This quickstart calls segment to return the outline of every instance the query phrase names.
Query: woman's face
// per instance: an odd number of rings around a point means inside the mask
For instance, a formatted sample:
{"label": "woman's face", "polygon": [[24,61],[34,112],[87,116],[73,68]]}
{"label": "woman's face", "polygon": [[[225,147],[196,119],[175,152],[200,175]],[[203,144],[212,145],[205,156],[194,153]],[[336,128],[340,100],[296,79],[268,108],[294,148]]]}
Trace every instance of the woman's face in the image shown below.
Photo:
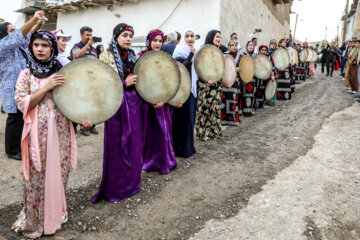
{"label": "woman's face", "polygon": [[117,44],[121,47],[126,49],[130,48],[132,43],[133,37],[133,33],[131,31],[125,30],[127,31],[122,32],[118,37],[116,41],[117,41]]}
{"label": "woman's face", "polygon": [[163,44],[163,39],[161,35],[157,35],[153,40],[151,43],[151,49],[154,50],[160,50]]}
{"label": "woman's face", "polygon": [[231,53],[235,53],[237,50],[237,45],[236,44],[232,44],[231,46],[230,44],[230,51]]}
{"label": "woman's face", "polygon": [[286,40],[283,40],[281,45],[284,49],[286,46]]}
{"label": "woman's face", "polygon": [[193,45],[195,41],[195,34],[191,31],[187,31],[185,34],[185,42],[186,42],[188,46],[193,46]]}
{"label": "woman's face", "polygon": [[252,44],[248,44],[247,51],[249,52],[253,52],[254,50],[254,45]]}
{"label": "woman's face", "polygon": [[270,49],[272,50],[276,49],[276,44],[272,43],[271,45],[270,43]]}
{"label": "woman's face", "polygon": [[218,47],[220,46],[221,38],[221,34],[220,33],[216,33],[215,38],[214,36],[213,44]]}
{"label": "woman's face", "polygon": [[105,46],[101,45],[100,50],[100,52],[103,52],[104,51],[104,47]]}
{"label": "woman's face", "polygon": [[67,45],[65,41],[65,37],[60,37],[58,40],[59,47],[62,52],[66,52],[65,51]]}
{"label": "woman's face", "polygon": [[7,27],[7,33],[10,34],[16,30],[16,28],[13,24],[9,24]]}
{"label": "woman's face", "polygon": [[33,51],[36,58],[41,61],[45,61],[49,59],[51,54],[51,47],[48,41],[43,39],[37,38],[36,38],[32,44]]}
{"label": "woman's face", "polygon": [[265,55],[267,54],[267,50],[264,46],[260,51],[260,54]]}

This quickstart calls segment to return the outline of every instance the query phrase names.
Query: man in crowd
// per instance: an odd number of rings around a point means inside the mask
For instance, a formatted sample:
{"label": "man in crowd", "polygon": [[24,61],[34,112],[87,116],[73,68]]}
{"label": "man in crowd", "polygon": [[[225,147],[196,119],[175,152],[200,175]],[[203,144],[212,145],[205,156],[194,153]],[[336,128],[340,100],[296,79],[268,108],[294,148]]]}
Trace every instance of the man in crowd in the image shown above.
{"label": "man in crowd", "polygon": [[259,50],[257,45],[258,41],[257,37],[253,36],[258,32],[260,32],[260,29],[255,29],[251,35],[249,37],[249,41],[254,43],[254,53],[257,54],[259,53]]}
{"label": "man in crowd", "polygon": [[5,150],[7,157],[16,160],[22,160],[21,151],[21,140],[23,125],[23,115],[17,108],[15,101],[15,87],[20,72],[27,68],[25,55],[25,49],[27,49],[30,39],[30,33],[34,32],[39,29],[45,21],[45,13],[42,11],[37,11],[32,18],[19,29],[18,29],[12,24],[7,22],[0,24],[0,75],[2,78],[0,87],[1,99],[3,109],[8,115],[6,122],[5,133]]}
{"label": "man in crowd", "polygon": [[[94,43],[92,34],[93,30],[89,27],[85,26],[80,29],[80,33],[81,41],[75,44],[72,49],[71,52],[71,56],[75,59],[81,58],[84,57],[93,58],[97,59],[97,54],[96,49],[92,46]],[[83,136],[89,136],[91,132],[93,134],[98,134],[98,132],[95,127],[95,124],[90,130],[90,131],[85,130],[81,127],[80,131]],[[77,124],[73,123],[75,131],[76,131]]]}
{"label": "man in crowd", "polygon": [[177,34],[176,32],[172,32],[167,35],[167,36],[169,40],[169,42],[163,45],[161,49],[161,50],[166,52],[172,56],[173,53],[176,47],[177,43],[176,44],[177,38]]}
{"label": "man in crowd", "polygon": [[236,34],[235,32],[230,35],[230,39],[237,42],[237,50],[240,51],[241,51],[241,46],[238,40],[237,32]]}
{"label": "man in crowd", "polygon": [[339,51],[335,44],[335,41],[332,41],[331,44],[331,46],[327,48],[328,55],[327,56],[327,75],[325,76],[329,76],[330,73],[330,77],[332,77],[334,69],[335,63],[335,59],[338,52]]}

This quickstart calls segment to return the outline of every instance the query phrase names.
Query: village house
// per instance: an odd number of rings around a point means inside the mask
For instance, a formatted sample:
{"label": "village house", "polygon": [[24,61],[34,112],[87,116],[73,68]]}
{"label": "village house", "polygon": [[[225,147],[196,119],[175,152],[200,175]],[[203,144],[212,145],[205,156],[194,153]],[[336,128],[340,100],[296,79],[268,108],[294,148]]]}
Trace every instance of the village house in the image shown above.
{"label": "village house", "polygon": [[197,46],[202,44],[208,31],[212,29],[220,29],[222,33],[222,43],[226,45],[232,32],[237,32],[241,46],[245,46],[249,36],[255,28],[263,30],[257,34],[260,43],[268,44],[269,40],[289,36],[290,30],[290,13],[292,0],[243,0],[239,1],[229,0],[88,0],[70,1],[64,0],[60,1],[52,0],[37,1],[31,0],[23,0],[22,7],[18,11],[24,13],[23,21],[36,10],[40,8],[47,12],[49,20],[44,27],[48,29],[61,29],[66,33],[73,36],[67,51],[69,51],[72,45],[80,40],[79,29],[83,26],[90,26],[93,30],[93,35],[103,38],[103,44],[107,46],[111,38],[113,26],[121,22],[125,22],[133,26],[135,30],[135,35],[133,46],[137,52],[145,47],[145,38],[149,30],[159,28],[166,33],[177,31],[181,33],[187,28],[193,28],[201,37]]}
{"label": "village house", "polygon": [[[348,12],[347,20],[345,23],[345,13],[341,20],[342,20],[341,27],[340,42],[339,40],[340,45],[342,44],[342,40],[345,33],[345,41],[349,40],[353,37],[358,37],[356,38],[360,39],[360,16],[359,18],[360,12],[360,4],[359,0],[350,0],[349,2],[350,4]],[[344,26],[346,23],[346,32],[344,32]]]}

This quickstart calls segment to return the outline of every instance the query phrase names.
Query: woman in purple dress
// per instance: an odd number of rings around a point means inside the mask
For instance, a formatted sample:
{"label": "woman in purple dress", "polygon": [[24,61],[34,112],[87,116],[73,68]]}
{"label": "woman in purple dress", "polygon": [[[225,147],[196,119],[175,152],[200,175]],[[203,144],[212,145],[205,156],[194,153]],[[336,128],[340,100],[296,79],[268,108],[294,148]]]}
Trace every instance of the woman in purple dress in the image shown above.
{"label": "woman in purple dress", "polygon": [[[164,105],[161,101],[154,107],[149,106],[146,121],[147,121],[145,137],[145,144],[143,164],[142,170],[147,172],[156,171],[162,174],[170,173],[177,165],[176,159],[173,146],[172,133],[172,119],[173,107],[168,105]],[[163,45],[164,39],[164,33],[158,29],[151,30],[147,36],[146,42],[147,48],[142,52],[138,55],[141,56],[145,53],[152,50],[159,51]]]}
{"label": "woman in purple dress", "polygon": [[112,118],[105,122],[104,137],[103,172],[102,180],[98,192],[93,198],[93,203],[102,199],[112,202],[123,200],[131,196],[140,190],[141,179],[142,155],[144,149],[145,115],[147,106],[137,93],[134,86],[138,77],[133,74],[136,58],[134,51],[130,48],[134,33],[133,28],[127,24],[121,23],[114,28],[110,51],[106,54],[102,54],[102,60],[114,68],[118,73],[123,83],[124,89],[124,96],[122,104],[119,110]]}

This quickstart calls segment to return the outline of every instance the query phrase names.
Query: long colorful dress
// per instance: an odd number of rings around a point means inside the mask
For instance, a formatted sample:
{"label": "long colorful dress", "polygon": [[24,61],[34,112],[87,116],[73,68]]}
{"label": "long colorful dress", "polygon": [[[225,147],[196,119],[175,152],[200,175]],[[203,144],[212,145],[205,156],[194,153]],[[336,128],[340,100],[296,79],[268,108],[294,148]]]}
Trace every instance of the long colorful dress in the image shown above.
{"label": "long colorful dress", "polygon": [[199,88],[197,108],[197,113],[195,123],[196,135],[199,139],[203,141],[207,141],[211,139],[216,139],[221,137],[221,93],[222,87],[220,82],[216,82],[210,86],[207,85],[201,81],[199,81]]}
{"label": "long colorful dress", "polygon": [[294,76],[295,80],[295,83],[299,84],[305,81],[306,79],[306,71],[305,73],[306,68],[305,63],[301,62],[299,62],[298,65],[295,66]]}
{"label": "long colorful dress", "polygon": [[77,161],[76,142],[74,130],[70,121],[66,118],[57,110],[53,101],[51,93],[48,93],[41,103],[31,109],[29,109],[31,95],[33,94],[45,85],[49,78],[39,79],[33,76],[28,69],[21,71],[17,82],[15,94],[15,100],[18,107],[23,113],[25,122],[22,140],[24,183],[24,207],[17,219],[12,228],[16,231],[22,231],[25,235],[30,234],[41,236],[43,233],[47,235],[54,234],[56,230],[60,229],[62,220],[65,219],[66,213],[65,191],[67,184],[69,175],[71,168],[75,169]]}
{"label": "long colorful dress", "polygon": [[291,65],[284,70],[282,71],[278,70],[278,82],[277,99],[280,100],[290,100],[291,98],[292,90],[291,92],[292,76]]}
{"label": "long colorful dress", "polygon": [[278,82],[277,75],[278,77],[276,66],[275,68],[274,61],[272,55],[275,52],[273,51],[269,51],[269,57],[273,65],[273,71],[275,75],[274,75],[276,83],[276,90],[274,95],[272,99],[268,101],[266,101],[266,105],[270,106],[274,106],[276,105],[277,93],[277,88]]}
{"label": "long colorful dress", "polygon": [[[242,107],[242,112],[243,116],[249,117],[254,115],[255,113],[255,107],[254,109],[255,103],[255,95],[257,88],[257,81],[255,75],[252,80],[250,82],[246,83],[245,83],[241,81],[242,101],[241,103]],[[249,54],[245,52],[244,55],[249,55]]]}
{"label": "long colorful dress", "polygon": [[[240,104],[240,100],[241,100],[239,96],[241,91],[240,90],[240,80],[238,74],[236,74],[236,78],[234,84],[229,88],[224,87],[222,88],[221,109],[221,124],[223,125],[227,125],[236,126],[239,124],[240,120],[240,116],[242,113],[242,109]],[[236,53],[231,54],[229,54],[235,58],[237,57],[237,51]]]}
{"label": "long colorful dress", "polygon": [[[147,105],[139,96],[136,91],[134,86],[126,87],[125,80],[123,80],[124,92],[124,96],[122,104],[120,108],[112,118],[105,122],[104,133],[103,173],[98,192],[92,199],[93,203],[103,199],[110,202],[120,201],[129,197],[138,192],[141,186],[141,174],[142,168],[145,132],[145,114],[147,110]],[[132,72],[135,64],[129,61],[128,57],[133,51],[124,54],[120,53],[124,71],[124,79]],[[100,59],[112,67],[118,72],[114,56],[113,54],[104,52],[100,55]]]}
{"label": "long colorful dress", "polygon": [[264,79],[266,80],[256,78],[258,84],[257,85],[257,90],[255,94],[255,102],[254,107],[255,111],[262,111],[265,103],[265,91],[267,84],[269,80],[270,79]]}

